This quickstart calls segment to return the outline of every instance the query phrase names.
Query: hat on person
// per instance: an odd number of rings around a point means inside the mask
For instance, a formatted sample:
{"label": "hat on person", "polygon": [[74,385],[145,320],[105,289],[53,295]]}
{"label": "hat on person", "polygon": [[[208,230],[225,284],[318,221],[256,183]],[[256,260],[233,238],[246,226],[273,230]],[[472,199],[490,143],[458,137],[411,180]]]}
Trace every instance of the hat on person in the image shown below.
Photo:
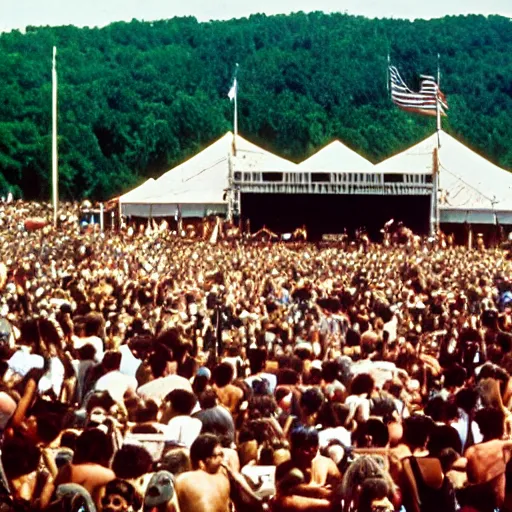
{"label": "hat on person", "polygon": [[211,377],[211,371],[206,367],[200,367],[197,371],[196,376],[199,377],[205,377],[208,379],[212,378]]}
{"label": "hat on person", "polygon": [[147,487],[144,499],[144,510],[151,510],[170,501],[174,495],[173,477],[171,473],[161,469],[152,476]]}

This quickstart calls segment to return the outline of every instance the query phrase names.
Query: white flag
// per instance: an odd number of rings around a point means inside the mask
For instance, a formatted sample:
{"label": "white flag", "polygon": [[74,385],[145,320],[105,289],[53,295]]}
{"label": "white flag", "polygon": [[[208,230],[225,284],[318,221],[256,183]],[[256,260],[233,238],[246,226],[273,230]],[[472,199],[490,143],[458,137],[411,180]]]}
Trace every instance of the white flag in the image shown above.
{"label": "white flag", "polygon": [[231,102],[234,99],[237,93],[237,80],[236,78],[233,80],[233,84],[228,93],[228,96]]}

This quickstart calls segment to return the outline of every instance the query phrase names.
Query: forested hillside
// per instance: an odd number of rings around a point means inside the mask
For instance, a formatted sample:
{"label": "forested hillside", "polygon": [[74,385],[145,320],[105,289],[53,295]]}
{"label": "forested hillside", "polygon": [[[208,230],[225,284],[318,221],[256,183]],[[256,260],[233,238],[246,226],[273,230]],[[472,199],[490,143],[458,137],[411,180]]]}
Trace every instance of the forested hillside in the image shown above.
{"label": "forested hillside", "polygon": [[503,168],[512,169],[512,23],[506,17],[448,17],[431,21],[375,20],[341,14],[299,13],[287,16],[254,15],[247,19],[201,23],[190,17],[158,22],[115,23],[101,29],[27,27],[25,35],[16,31],[0,35],[0,165],[2,194],[8,186],[27,198],[49,198],[51,169],[51,62],[53,45],[58,46],[59,96],[59,151],[61,196],[68,199],[107,198],[124,191],[148,177],[159,175],[232,128],[232,106],[227,98],[235,63],[239,62],[239,130],[246,138],[289,159],[300,161],[336,137],[375,163],[431,134],[436,120],[402,112],[390,102],[386,88],[387,53],[411,88],[417,87],[419,73],[436,74],[438,52],[441,57],[441,87],[451,107],[443,123],[444,129]]}

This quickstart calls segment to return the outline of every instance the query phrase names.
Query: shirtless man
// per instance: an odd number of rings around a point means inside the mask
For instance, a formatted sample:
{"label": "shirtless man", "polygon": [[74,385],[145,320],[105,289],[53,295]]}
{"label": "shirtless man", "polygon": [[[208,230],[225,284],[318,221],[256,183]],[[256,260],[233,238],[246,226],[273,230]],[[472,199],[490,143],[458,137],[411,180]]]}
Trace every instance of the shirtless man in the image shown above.
{"label": "shirtless man", "polygon": [[314,428],[302,426],[293,430],[291,434],[291,460],[283,463],[276,469],[276,478],[277,490],[274,509],[278,512],[291,512],[303,511],[319,512],[328,511],[332,508],[333,491],[341,482],[341,476],[335,463],[329,458],[322,456],[318,453],[319,445],[318,433]]}
{"label": "shirtless man", "polygon": [[181,512],[228,512],[230,508],[230,486],[228,476],[222,467],[223,457],[223,451],[217,436],[210,434],[204,434],[197,437],[190,449],[190,457],[193,470],[179,475],[176,481],[176,491]]}
{"label": "shirtless man", "polygon": [[212,376],[214,383],[213,387],[217,394],[219,399],[219,402],[231,412],[231,414],[235,414],[243,398],[243,390],[231,383],[234,376],[234,368],[230,363],[224,362],[216,366],[213,371]]}

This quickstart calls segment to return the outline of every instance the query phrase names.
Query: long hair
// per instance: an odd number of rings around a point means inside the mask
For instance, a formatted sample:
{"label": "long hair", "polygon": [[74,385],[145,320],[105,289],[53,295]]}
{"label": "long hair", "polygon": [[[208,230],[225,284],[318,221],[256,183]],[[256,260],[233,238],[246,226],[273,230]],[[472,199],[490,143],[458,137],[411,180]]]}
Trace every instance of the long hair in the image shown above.
{"label": "long hair", "polygon": [[356,500],[360,488],[365,480],[369,478],[380,478],[386,481],[390,490],[394,488],[391,477],[385,469],[385,464],[383,458],[378,456],[363,455],[350,464],[342,479],[341,489],[341,494],[345,503],[344,510],[346,512],[350,510]]}

